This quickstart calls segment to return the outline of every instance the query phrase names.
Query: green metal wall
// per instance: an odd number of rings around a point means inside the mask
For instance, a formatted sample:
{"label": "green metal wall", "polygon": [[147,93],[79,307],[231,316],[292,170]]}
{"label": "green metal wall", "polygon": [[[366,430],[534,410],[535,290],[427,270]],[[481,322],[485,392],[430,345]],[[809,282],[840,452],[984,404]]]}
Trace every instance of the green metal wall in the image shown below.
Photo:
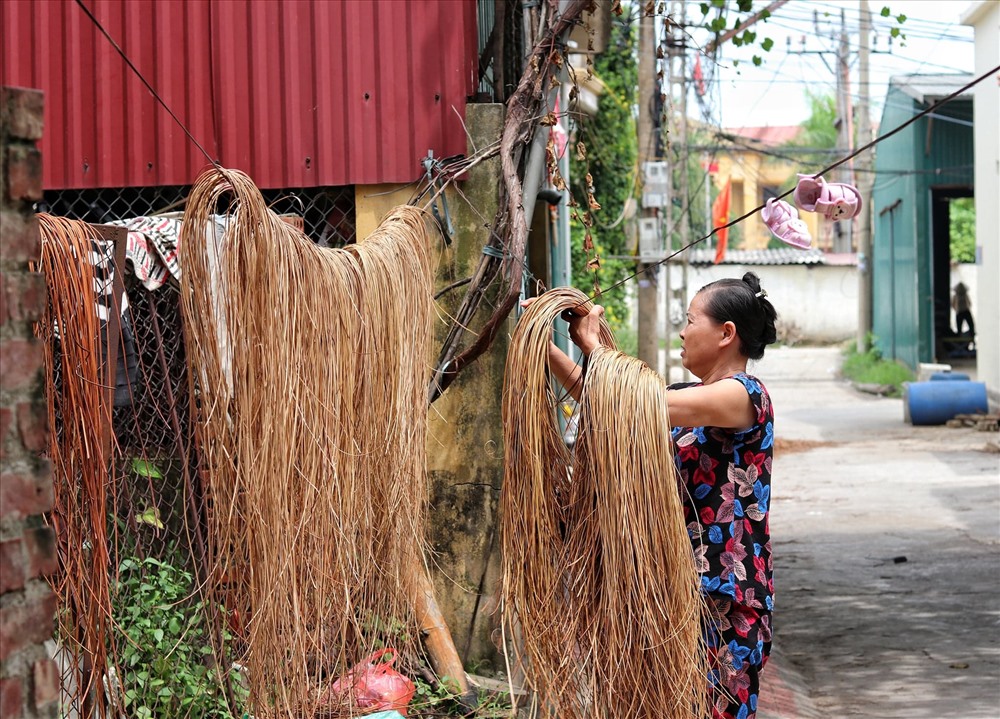
{"label": "green metal wall", "polygon": [[[931,197],[934,187],[969,186],[973,185],[972,110],[971,99],[954,100],[934,112],[935,117],[924,117],[877,146],[875,168],[872,268],[873,286],[873,330],[876,347],[887,357],[900,360],[913,369],[920,362],[934,361],[934,332],[933,239],[931,231]],[[888,92],[879,130],[880,137],[902,124],[923,109],[922,105],[893,85]]]}

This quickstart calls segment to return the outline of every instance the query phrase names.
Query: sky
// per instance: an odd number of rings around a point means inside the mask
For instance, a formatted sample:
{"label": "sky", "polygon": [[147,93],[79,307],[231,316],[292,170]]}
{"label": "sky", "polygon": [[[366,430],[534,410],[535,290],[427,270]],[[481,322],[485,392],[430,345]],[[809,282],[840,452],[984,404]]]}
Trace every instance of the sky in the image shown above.
{"label": "sky", "polygon": [[[851,46],[851,93],[857,103],[859,86],[857,54],[860,7],[859,0],[791,0],[766,21],[757,23],[758,41],[768,36],[775,42],[770,52],[762,52],[759,47],[737,48],[728,43],[720,53],[719,65],[715,67],[716,82],[704,106],[716,125],[731,128],[759,126],[798,125],[810,115],[806,91],[834,95],[836,88],[836,51],[843,10]],[[962,0],[869,0],[874,30],[870,63],[871,121],[879,123],[890,76],[910,73],[933,74],[972,73],[974,69],[974,29],[960,24],[960,17],[971,4]],[[879,13],[887,5],[894,16],[905,14],[907,18],[901,25]],[[889,47],[890,29],[896,25],[907,39],[895,39]],[[688,3],[689,22],[701,16],[696,3]],[[756,53],[765,60],[760,67],[754,67],[750,59]],[[755,0],[754,9],[766,6],[767,0]]]}

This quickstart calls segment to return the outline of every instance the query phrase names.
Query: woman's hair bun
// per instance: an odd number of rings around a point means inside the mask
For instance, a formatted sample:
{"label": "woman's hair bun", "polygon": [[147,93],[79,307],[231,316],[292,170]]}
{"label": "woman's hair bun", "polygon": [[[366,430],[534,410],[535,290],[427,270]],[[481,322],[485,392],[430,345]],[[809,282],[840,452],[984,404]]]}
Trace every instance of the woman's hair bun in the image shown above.
{"label": "woman's hair bun", "polygon": [[776,342],[776,324],[777,314],[761,286],[759,277],[753,272],[746,272],[740,280],[730,278],[715,281],[703,287],[701,291],[710,291],[705,300],[706,311],[717,323],[732,321],[736,327],[740,342],[741,353],[750,359],[757,360],[763,357],[765,346]]}

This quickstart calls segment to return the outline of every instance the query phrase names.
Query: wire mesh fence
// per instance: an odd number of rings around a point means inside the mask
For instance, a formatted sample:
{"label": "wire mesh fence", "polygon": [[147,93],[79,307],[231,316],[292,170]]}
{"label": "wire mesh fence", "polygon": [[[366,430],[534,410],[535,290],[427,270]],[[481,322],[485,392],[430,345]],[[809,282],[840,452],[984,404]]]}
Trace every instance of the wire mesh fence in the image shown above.
{"label": "wire mesh fence", "polygon": [[[110,188],[75,190],[52,190],[45,193],[38,210],[54,215],[99,224],[136,217],[182,211],[190,186],[164,186],[139,188]],[[261,191],[269,207],[278,214],[302,217],[305,234],[320,246],[336,247],[356,241],[354,186],[333,187],[272,189]]]}
{"label": "wire mesh fence", "polygon": [[[204,602],[201,592],[208,565],[204,531],[207,503],[198,480],[199,465],[189,415],[190,391],[177,284],[173,281],[151,291],[122,267],[124,231],[116,241],[92,242],[89,256],[58,272],[100,283],[99,306],[79,310],[98,312],[101,330],[98,337],[71,337],[60,327],[52,334],[53,356],[50,395],[54,398],[56,446],[61,447],[67,424],[80,418],[63,386],[79,371],[64,359],[66,342],[93,345],[113,382],[102,389],[111,405],[107,481],[97,491],[80,482],[76,474],[56,476],[58,499],[53,517],[63,562],[55,587],[61,603],[54,655],[62,675],[62,715],[77,717],[240,717],[240,672],[221,654],[220,609]],[[97,593],[108,597],[108,605],[97,606],[86,597]],[[103,506],[104,515],[79,510]],[[126,299],[116,296],[124,288]]]}
{"label": "wire mesh fence", "polygon": [[[99,286],[98,306],[80,311],[95,311],[101,319],[100,337],[61,337],[58,328],[51,336],[54,361],[50,391],[56,402],[54,432],[59,439],[73,411],[60,389],[77,369],[64,363],[61,342],[92,343],[114,380],[105,390],[112,407],[106,484],[84,504],[105,507],[104,526],[94,513],[79,512],[84,486],[73,476],[57,478],[67,503],[53,518],[58,533],[70,523],[78,530],[62,533],[60,551],[64,557],[75,554],[79,560],[64,563],[54,588],[61,601],[60,627],[53,653],[62,672],[62,715],[78,717],[241,717],[244,696],[241,667],[227,658],[222,647],[238,646],[242,619],[203,599],[202,592],[210,565],[205,530],[212,502],[202,489],[199,464],[190,417],[191,392],[181,316],[179,283],[171,277],[155,291],[147,288],[124,259],[127,236],[122,230],[115,241],[93,242],[90,256],[61,271]],[[182,211],[189,187],[48,191],[38,209],[51,215],[103,225],[131,218]],[[264,198],[276,213],[301,218],[300,228],[319,246],[337,247],[356,241],[353,187],[265,190]],[[79,598],[100,584],[110,602],[105,607]],[[106,562],[94,558],[106,546]],[[96,614],[101,631],[92,631]],[[67,511],[80,515],[68,520]]]}

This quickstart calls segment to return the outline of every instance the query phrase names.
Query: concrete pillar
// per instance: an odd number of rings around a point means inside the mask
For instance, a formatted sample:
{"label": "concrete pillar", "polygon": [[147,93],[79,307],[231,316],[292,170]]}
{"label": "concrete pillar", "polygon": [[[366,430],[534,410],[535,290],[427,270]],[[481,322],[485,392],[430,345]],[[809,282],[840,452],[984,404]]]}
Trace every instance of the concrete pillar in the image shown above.
{"label": "concrete pillar", "polygon": [[[428,537],[432,553],[431,567],[437,598],[466,669],[501,669],[504,664],[490,636],[496,625],[494,590],[499,571],[498,502],[503,473],[503,443],[501,427],[501,396],[510,327],[500,332],[490,350],[465,370],[430,410],[427,452],[431,497]],[[452,191],[448,195],[448,204],[456,231],[452,246],[444,252],[436,283],[439,288],[471,275],[478,264],[497,208],[500,177],[499,157],[475,167],[460,185],[467,202]],[[497,104],[468,104],[466,122],[470,136],[469,152],[494,142],[501,132],[504,106]],[[457,310],[467,285],[443,295],[438,304],[445,319]],[[448,327],[442,321],[435,340],[442,341]]]}

